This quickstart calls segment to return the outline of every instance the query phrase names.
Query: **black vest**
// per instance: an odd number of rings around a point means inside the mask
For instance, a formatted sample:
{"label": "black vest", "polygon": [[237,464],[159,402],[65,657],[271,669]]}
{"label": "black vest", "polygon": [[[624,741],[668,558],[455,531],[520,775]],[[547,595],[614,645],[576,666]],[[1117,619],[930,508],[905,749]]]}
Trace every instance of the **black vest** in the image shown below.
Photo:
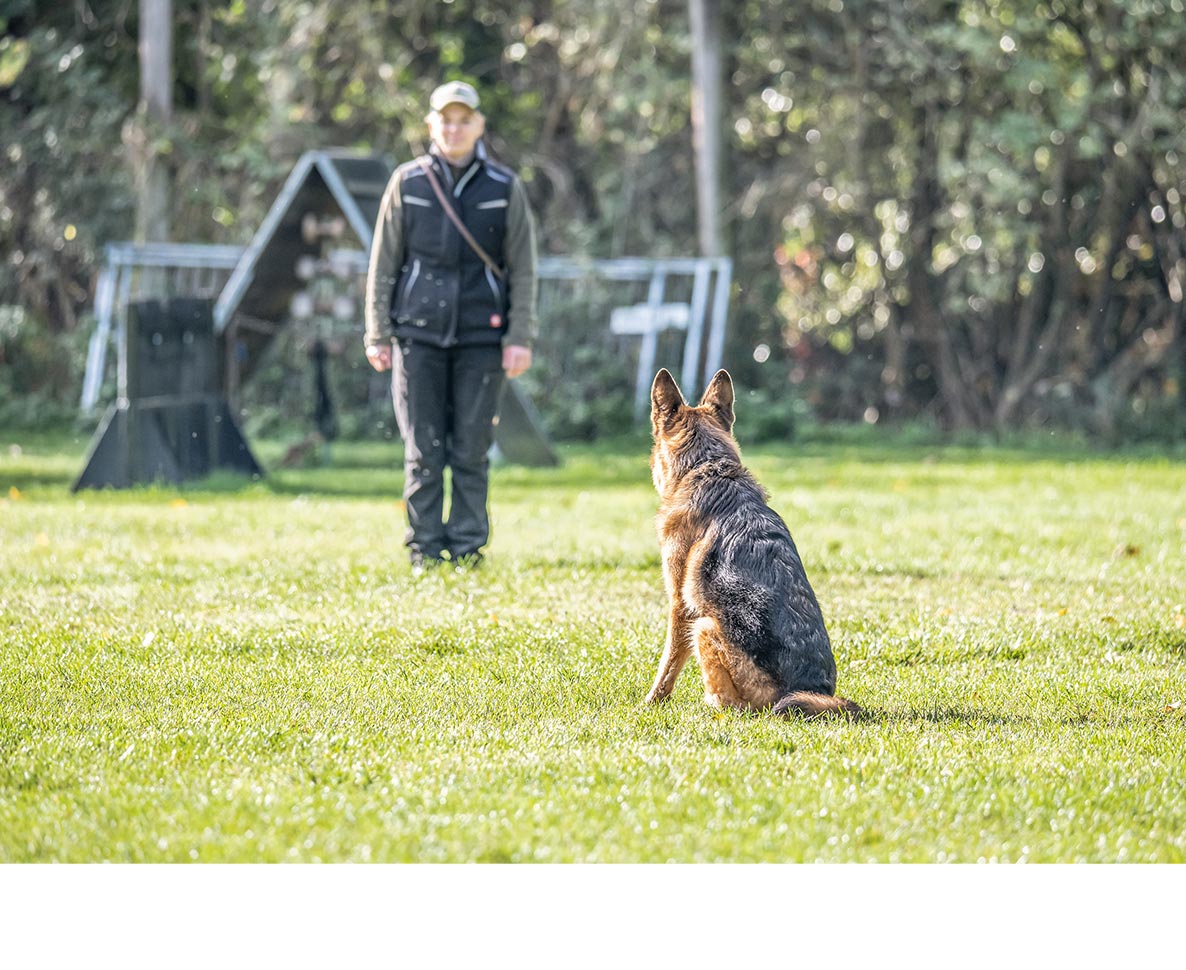
{"label": "black vest", "polygon": [[390,313],[396,335],[441,346],[499,343],[506,329],[509,300],[505,269],[504,245],[513,172],[486,159],[484,148],[480,142],[473,163],[455,180],[447,164],[435,154],[426,156],[455,211],[488,255],[505,272],[500,280],[471,248],[444,211],[421,166],[420,159],[402,166],[399,172],[404,260],[395,284]]}

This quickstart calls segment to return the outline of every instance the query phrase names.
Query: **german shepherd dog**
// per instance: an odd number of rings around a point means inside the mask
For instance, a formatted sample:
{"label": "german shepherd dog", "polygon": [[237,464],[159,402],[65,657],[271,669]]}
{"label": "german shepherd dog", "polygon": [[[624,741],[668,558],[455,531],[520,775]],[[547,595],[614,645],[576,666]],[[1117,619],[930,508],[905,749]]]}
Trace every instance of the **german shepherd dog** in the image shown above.
{"label": "german shepherd dog", "polygon": [[836,666],[821,611],[788,528],[780,516],[767,505],[767,494],[744,466],[732,430],[734,419],[734,389],[729,373],[718,370],[697,407],[688,406],[670,373],[662,368],[654,380],[651,393],[654,446],[651,459],[652,477],[661,501],[657,524],[670,610],[667,637],[654,684],[646,699],[649,704],[665,700],[672,692],[682,668],[693,651],[699,661],[708,705],[813,717],[825,714],[860,715],[859,706],[835,695]]}

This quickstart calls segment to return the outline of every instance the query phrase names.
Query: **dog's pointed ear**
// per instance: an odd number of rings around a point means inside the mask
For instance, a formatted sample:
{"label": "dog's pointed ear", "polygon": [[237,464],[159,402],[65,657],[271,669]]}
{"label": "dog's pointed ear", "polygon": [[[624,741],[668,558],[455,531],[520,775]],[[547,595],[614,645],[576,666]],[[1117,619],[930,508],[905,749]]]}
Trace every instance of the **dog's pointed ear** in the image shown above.
{"label": "dog's pointed ear", "polygon": [[651,391],[652,418],[656,420],[659,416],[671,414],[681,405],[685,403],[682,395],[674,379],[667,369],[661,368],[654,379]]}
{"label": "dog's pointed ear", "polygon": [[726,429],[731,431],[735,419],[734,410],[734,387],[729,373],[722,368],[716,373],[706,389],[700,402],[701,407],[711,407],[723,423]]}

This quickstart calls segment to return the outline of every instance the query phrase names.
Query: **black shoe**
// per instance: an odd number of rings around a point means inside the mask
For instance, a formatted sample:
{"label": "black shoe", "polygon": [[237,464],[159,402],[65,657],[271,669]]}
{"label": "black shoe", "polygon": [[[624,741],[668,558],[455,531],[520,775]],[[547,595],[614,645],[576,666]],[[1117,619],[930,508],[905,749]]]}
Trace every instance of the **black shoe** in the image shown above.
{"label": "black shoe", "polygon": [[413,576],[419,576],[443,566],[445,562],[442,558],[428,555],[418,552],[411,552],[410,559]]}

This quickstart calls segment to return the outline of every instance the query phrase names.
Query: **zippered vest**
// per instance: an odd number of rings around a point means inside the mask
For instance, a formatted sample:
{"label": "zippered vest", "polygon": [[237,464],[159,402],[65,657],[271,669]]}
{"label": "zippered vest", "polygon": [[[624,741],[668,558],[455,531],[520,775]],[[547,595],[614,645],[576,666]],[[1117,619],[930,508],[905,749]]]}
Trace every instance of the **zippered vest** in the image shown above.
{"label": "zippered vest", "polygon": [[[443,346],[499,343],[507,327],[509,296],[505,275],[500,281],[472,249],[449,220],[417,160],[401,167],[399,184],[405,257],[394,287],[390,313],[396,336]],[[505,266],[504,248],[513,172],[486,159],[481,142],[473,162],[455,182],[447,165],[435,155],[428,155],[438,179],[458,215],[483,248],[500,267]]]}

